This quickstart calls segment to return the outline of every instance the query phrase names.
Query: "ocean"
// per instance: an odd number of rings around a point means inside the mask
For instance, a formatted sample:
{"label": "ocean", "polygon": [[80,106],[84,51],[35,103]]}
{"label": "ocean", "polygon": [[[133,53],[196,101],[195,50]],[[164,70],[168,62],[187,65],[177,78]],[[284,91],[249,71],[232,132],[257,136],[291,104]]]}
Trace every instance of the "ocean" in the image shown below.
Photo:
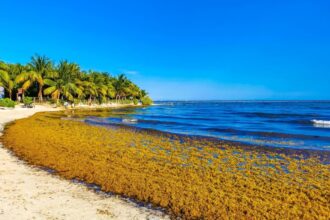
{"label": "ocean", "polygon": [[[136,127],[143,129],[151,129],[179,134],[205,136],[211,137],[248,144],[272,147],[279,147],[301,149],[309,149],[330,151],[330,101],[163,101],[155,102],[154,106],[113,110],[114,114],[108,118],[102,119],[102,124],[117,124]],[[97,118],[91,117],[86,120],[87,123],[94,123]]]}

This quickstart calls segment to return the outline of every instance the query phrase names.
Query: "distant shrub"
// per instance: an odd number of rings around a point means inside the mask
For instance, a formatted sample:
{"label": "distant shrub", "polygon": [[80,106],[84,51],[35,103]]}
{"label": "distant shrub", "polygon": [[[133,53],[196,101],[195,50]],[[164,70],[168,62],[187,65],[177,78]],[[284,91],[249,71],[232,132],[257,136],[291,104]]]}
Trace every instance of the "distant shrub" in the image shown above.
{"label": "distant shrub", "polygon": [[3,98],[5,99],[0,99],[0,106],[3,107],[10,107],[14,108],[16,103],[12,100],[8,98]]}
{"label": "distant shrub", "polygon": [[79,99],[74,99],[73,102],[76,106],[77,105],[81,103],[81,100]]}
{"label": "distant shrub", "polygon": [[148,96],[144,96],[146,97],[141,98],[141,101],[143,105],[151,105],[153,103],[152,99]]}
{"label": "distant shrub", "polygon": [[124,100],[119,100],[119,103],[122,104],[132,104],[132,100],[128,99],[122,99]]}
{"label": "distant shrub", "polygon": [[54,99],[50,99],[46,101],[48,102],[46,103],[51,104],[56,104],[56,100]]}
{"label": "distant shrub", "polygon": [[99,101],[99,104],[103,104],[107,102],[107,98],[103,96],[102,96]]}
{"label": "distant shrub", "polygon": [[33,98],[31,97],[24,97],[23,99],[23,103],[26,105],[31,105],[33,102]]}
{"label": "distant shrub", "polygon": [[138,100],[134,98],[133,101],[134,105],[138,105],[139,101]]}

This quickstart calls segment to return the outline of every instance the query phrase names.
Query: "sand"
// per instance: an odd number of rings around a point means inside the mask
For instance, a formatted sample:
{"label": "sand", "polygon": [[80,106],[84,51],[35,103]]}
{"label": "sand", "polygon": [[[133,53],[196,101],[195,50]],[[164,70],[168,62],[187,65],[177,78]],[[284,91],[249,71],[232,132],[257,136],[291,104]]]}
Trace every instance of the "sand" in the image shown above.
{"label": "sand", "polygon": [[[0,219],[84,219],[170,219],[161,212],[136,205],[136,204],[115,196],[110,196],[103,193],[97,193],[81,184],[75,183],[62,179],[43,170],[29,165],[20,160],[3,147],[0,142]],[[45,106],[37,106],[32,109],[26,109],[19,106],[12,110],[4,110],[0,109],[0,136],[4,125],[9,122],[18,119],[31,116],[37,112],[59,110]]]}

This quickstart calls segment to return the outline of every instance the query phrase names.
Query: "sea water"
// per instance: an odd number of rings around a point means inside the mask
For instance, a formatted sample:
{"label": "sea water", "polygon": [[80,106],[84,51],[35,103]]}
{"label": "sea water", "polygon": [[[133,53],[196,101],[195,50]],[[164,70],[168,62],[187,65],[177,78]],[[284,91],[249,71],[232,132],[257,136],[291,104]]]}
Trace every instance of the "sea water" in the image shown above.
{"label": "sea water", "polygon": [[[103,124],[119,124],[136,127],[144,129],[152,129],[179,134],[194,135],[213,137],[225,140],[272,147],[281,147],[301,149],[313,149],[330,151],[330,101],[162,101],[148,107],[123,109],[117,110],[115,115],[102,120]],[[91,118],[86,121],[92,124],[94,119]]]}

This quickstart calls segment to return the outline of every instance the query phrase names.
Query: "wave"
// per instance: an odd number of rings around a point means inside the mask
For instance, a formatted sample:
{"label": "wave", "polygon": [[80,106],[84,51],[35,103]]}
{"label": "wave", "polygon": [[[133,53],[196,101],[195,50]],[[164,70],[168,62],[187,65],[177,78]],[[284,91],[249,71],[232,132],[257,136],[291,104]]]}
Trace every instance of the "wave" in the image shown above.
{"label": "wave", "polygon": [[272,138],[289,138],[308,140],[317,140],[330,141],[330,137],[325,136],[321,136],[302,134],[294,134],[277,132],[257,131],[251,131],[243,130],[228,128],[208,128],[204,130],[214,132],[225,133],[234,135],[253,136],[263,137]]}
{"label": "wave", "polygon": [[135,124],[140,120],[133,118],[110,118],[110,121],[109,118],[101,118],[93,117],[89,117],[85,119],[85,122],[90,123],[98,124],[102,125],[119,124],[123,123],[126,124]]}
{"label": "wave", "polygon": [[122,120],[123,123],[132,123],[133,124],[138,122],[138,119],[136,119],[132,118],[134,119],[124,118]]}
{"label": "wave", "polygon": [[289,119],[285,120],[286,119],[282,120],[280,119],[275,120],[269,119],[267,120],[265,120],[265,122],[270,123],[283,123],[288,124],[301,125],[305,125],[309,126],[314,124],[313,123],[311,120],[305,119],[307,120],[301,119],[302,120],[298,119],[297,120],[293,119]]}
{"label": "wave", "polygon": [[187,116],[171,115],[138,115],[136,116],[141,116],[145,118],[162,119],[172,119],[177,120],[175,119],[182,120],[200,120],[209,121],[213,121],[217,120],[216,118],[204,117],[191,117]]}
{"label": "wave", "polygon": [[311,121],[316,124],[321,124],[330,125],[330,121],[322,120],[316,120],[315,119],[311,120]]}
{"label": "wave", "polygon": [[318,120],[314,119],[310,121],[314,123],[312,124],[316,127],[323,128],[330,128],[330,121],[324,120]]}
{"label": "wave", "polygon": [[164,102],[160,103],[162,102],[156,102],[158,103],[153,103],[152,106],[174,106],[175,104],[176,103],[170,102]]}
{"label": "wave", "polygon": [[287,124],[298,125],[303,126],[309,128],[310,126],[319,127],[330,127],[330,121],[320,120],[298,119],[283,119],[285,120],[277,119],[275,120],[271,119],[267,119],[269,120],[265,120],[265,122],[270,123],[282,123]]}
{"label": "wave", "polygon": [[92,123],[102,125],[121,124],[135,124],[139,123],[140,124],[158,125],[162,125],[181,126],[198,126],[198,124],[189,123],[170,121],[148,120],[149,119],[123,118],[94,118],[90,117],[86,119],[85,122],[90,123]]}
{"label": "wave", "polygon": [[106,125],[110,124],[108,120],[104,118],[89,117],[84,120],[85,122],[86,123],[97,124],[102,125]]}
{"label": "wave", "polygon": [[155,120],[143,119],[139,119],[139,123],[153,125],[157,126],[158,125],[163,125],[167,126],[168,125],[173,127],[178,126],[180,126],[194,128],[194,129],[200,127],[198,126],[202,126],[200,124],[184,122],[174,121],[165,121]]}
{"label": "wave", "polygon": [[293,118],[302,117],[312,117],[316,115],[312,114],[305,114],[287,113],[275,113],[257,112],[239,112],[236,114],[242,115],[248,117],[252,117],[269,118],[286,118],[295,117]]}

